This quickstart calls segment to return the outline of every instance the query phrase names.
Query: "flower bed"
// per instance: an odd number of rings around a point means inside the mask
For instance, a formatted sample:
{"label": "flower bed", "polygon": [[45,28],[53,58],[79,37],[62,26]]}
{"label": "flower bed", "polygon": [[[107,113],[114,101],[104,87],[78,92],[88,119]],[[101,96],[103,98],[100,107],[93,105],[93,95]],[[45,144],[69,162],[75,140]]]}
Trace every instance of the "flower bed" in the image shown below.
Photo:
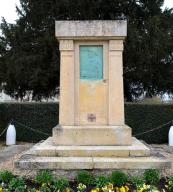
{"label": "flower bed", "polygon": [[12,173],[8,171],[4,171],[0,172],[0,192],[134,192],[173,192],[173,176],[168,178],[160,178],[159,171],[155,170],[146,170],[143,176],[135,177],[130,177],[124,173],[120,171],[115,171],[111,173],[113,174],[107,175],[103,175],[93,176],[90,172],[86,171],[79,171],[76,175],[75,180],[70,181],[65,178],[60,178],[54,177],[51,173],[47,171],[43,171],[39,172],[33,180],[26,179],[21,177],[15,177]]}

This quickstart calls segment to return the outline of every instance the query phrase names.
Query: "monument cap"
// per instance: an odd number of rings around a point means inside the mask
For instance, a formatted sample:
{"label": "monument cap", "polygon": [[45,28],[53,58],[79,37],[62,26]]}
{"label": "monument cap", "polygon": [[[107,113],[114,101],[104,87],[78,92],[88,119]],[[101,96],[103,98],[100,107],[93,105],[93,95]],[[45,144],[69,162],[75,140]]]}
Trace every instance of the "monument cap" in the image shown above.
{"label": "monument cap", "polygon": [[82,21],[56,21],[55,30],[56,35],[57,39],[103,39],[104,36],[104,39],[124,39],[127,35],[127,21],[125,20],[84,20]]}

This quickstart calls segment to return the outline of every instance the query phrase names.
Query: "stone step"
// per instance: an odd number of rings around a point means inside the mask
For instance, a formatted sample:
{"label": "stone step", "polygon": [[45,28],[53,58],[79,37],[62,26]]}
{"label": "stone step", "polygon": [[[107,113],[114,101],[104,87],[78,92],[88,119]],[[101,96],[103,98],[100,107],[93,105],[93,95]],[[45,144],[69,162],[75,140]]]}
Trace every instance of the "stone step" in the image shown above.
{"label": "stone step", "polygon": [[15,166],[19,168],[32,170],[34,169],[38,169],[59,170],[69,170],[90,169],[97,169],[106,170],[113,169],[130,170],[134,170],[143,169],[141,170],[150,169],[167,169],[171,167],[171,162],[169,161],[163,156],[155,157],[157,156],[143,157],[132,157],[120,158],[93,157],[39,157],[23,155],[19,161],[15,162]]}
{"label": "stone step", "polygon": [[54,146],[52,140],[52,136],[45,141],[35,146],[32,150],[36,156],[53,157],[126,157],[133,156],[137,157],[142,156],[149,156],[150,154],[150,149],[147,147],[141,142],[135,138],[132,138],[132,145],[130,146]]}

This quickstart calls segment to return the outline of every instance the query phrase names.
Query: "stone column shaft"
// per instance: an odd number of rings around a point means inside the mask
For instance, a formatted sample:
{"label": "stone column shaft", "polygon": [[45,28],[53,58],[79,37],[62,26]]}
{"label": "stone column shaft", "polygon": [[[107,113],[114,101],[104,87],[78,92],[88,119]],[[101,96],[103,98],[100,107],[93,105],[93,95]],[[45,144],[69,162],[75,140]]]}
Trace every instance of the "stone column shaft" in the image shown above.
{"label": "stone column shaft", "polygon": [[74,45],[73,40],[60,40],[60,64],[61,62],[60,69],[60,95],[59,118],[59,124],[62,125],[74,125],[74,117],[75,113],[74,108],[74,83],[75,79],[74,68]]}
{"label": "stone column shaft", "polygon": [[124,107],[123,80],[123,61],[122,57],[123,45],[123,40],[110,40],[109,43],[109,121],[109,125],[124,125]]}

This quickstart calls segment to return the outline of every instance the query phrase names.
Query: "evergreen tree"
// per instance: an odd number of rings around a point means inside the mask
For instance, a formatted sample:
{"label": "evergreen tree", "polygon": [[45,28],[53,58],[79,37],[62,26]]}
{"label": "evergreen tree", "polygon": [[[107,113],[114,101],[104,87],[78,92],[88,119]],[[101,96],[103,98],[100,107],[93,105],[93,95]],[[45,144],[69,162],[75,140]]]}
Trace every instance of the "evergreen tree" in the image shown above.
{"label": "evergreen tree", "polygon": [[56,92],[59,82],[59,56],[58,43],[55,37],[55,20],[69,20],[114,19],[127,19],[128,25],[128,36],[125,43],[124,58],[125,97],[130,101],[146,92],[147,96],[152,96],[157,94],[161,94],[166,92],[173,93],[173,82],[172,78],[173,64],[173,15],[172,10],[168,10],[162,11],[163,0],[73,0],[20,0],[21,6],[16,8],[19,15],[16,24],[11,25],[2,20],[1,26],[2,34],[0,38],[0,82],[7,93],[14,97],[22,99],[26,94],[32,92],[34,100],[39,100],[42,98],[47,98],[53,96]]}

